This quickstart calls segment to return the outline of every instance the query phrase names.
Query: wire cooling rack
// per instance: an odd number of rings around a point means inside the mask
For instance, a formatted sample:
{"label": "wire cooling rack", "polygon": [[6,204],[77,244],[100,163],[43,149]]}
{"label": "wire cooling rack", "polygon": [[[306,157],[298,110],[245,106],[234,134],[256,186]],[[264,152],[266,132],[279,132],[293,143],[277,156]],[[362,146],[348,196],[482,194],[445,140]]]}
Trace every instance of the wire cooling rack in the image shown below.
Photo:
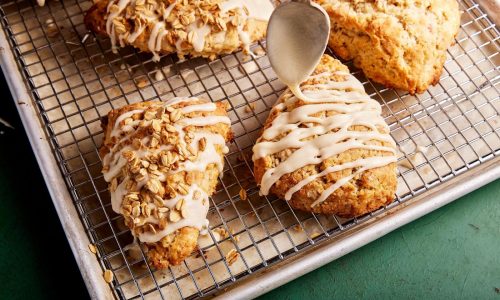
{"label": "wire cooling rack", "polygon": [[[347,62],[352,72],[363,84],[368,93],[382,104],[383,114],[400,149],[398,187],[395,203],[359,218],[349,219],[293,211],[286,202],[270,197],[260,197],[252,175],[251,149],[270,109],[284,88],[270,67],[263,43],[252,46],[255,57],[248,57],[240,53],[223,56],[211,62],[203,59],[178,60],[175,55],[163,56],[159,63],[154,63],[149,55],[125,47],[117,55],[111,52],[109,39],[88,34],[83,22],[84,12],[93,4],[89,1],[68,0],[60,1],[49,0],[44,7],[37,7],[33,1],[2,1],[0,5],[1,23],[33,101],[87,235],[97,249],[97,257],[102,270],[112,270],[114,277],[111,287],[117,298],[192,298],[206,296],[222,290],[261,270],[350,230],[455,177],[498,156],[500,151],[499,50],[499,32],[478,4],[471,0],[458,1],[462,11],[461,29],[449,54],[440,82],[421,95],[414,96],[373,83]],[[211,231],[200,243],[200,249],[180,265],[160,271],[152,269],[146,264],[142,250],[130,246],[132,238],[121,217],[112,212],[107,186],[101,174],[101,161],[97,153],[103,137],[100,121],[110,109],[134,102],[191,95],[204,97],[213,101],[229,101],[234,139],[229,146],[223,177],[211,201],[209,216]],[[227,256],[236,252],[236,259]]]}

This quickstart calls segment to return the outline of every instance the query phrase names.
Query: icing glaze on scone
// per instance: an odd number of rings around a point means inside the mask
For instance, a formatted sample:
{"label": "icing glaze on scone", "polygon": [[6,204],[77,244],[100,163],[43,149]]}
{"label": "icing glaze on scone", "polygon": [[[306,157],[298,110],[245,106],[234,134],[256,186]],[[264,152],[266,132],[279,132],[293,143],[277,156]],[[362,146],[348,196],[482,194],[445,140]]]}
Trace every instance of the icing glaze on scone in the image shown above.
{"label": "icing glaze on scone", "polygon": [[267,22],[273,10],[272,4],[267,0],[213,0],[209,1],[195,0],[171,0],[167,1],[155,0],[110,0],[107,6],[106,13],[106,32],[110,37],[113,50],[116,50],[117,45],[123,46],[128,44],[132,44],[142,35],[148,32],[146,43],[148,51],[153,53],[154,60],[158,60],[165,41],[173,46],[179,55],[198,53],[203,53],[208,39],[211,44],[224,44],[230,26],[237,32],[240,45],[244,51],[249,51],[249,46],[252,41],[250,30],[248,24],[249,20]]}
{"label": "icing glaze on scone", "polygon": [[306,83],[301,86],[290,87],[280,99],[284,99],[272,109],[271,114],[274,118],[266,127],[253,149],[253,161],[270,158],[281,153],[286,153],[284,158],[268,164],[259,183],[261,193],[267,195],[273,186],[284,176],[307,166],[323,164],[327,160],[353,149],[373,150],[380,154],[356,159],[326,166],[315,173],[293,181],[293,185],[289,186],[283,196],[284,200],[290,200],[294,194],[310,183],[332,173],[349,169],[353,171],[324,187],[318,197],[311,202],[311,207],[317,206],[326,200],[338,189],[355,177],[368,170],[385,166],[397,161],[396,146],[382,117],[380,104],[365,93],[363,86],[354,76],[345,71],[335,71],[325,70],[309,77]]}
{"label": "icing glaze on scone", "polygon": [[108,138],[113,141],[108,153],[103,156],[103,177],[110,185],[112,209],[126,217],[125,221],[142,243],[154,243],[184,227],[190,227],[202,230],[208,226],[207,214],[209,206],[208,195],[215,184],[208,183],[198,176],[187,180],[192,173],[202,174],[211,168],[215,167],[214,171],[221,175],[223,168],[223,158],[222,153],[227,152],[226,137],[213,130],[203,130],[207,127],[224,125],[229,131],[230,119],[225,115],[213,115],[217,108],[215,103],[201,101],[196,98],[175,98],[166,102],[154,102],[146,108],[134,109],[120,114],[111,126]]}

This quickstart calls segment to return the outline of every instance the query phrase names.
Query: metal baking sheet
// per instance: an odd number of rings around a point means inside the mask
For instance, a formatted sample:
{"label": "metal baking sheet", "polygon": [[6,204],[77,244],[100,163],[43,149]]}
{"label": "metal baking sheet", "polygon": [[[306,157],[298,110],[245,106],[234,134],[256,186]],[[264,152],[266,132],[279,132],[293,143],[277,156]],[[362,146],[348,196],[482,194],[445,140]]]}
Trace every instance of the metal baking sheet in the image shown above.
{"label": "metal baking sheet", "polygon": [[[480,5],[473,1],[458,1],[463,12],[461,29],[449,54],[440,83],[422,94],[414,96],[373,83],[365,78],[362,73],[346,63],[371,96],[381,102],[384,116],[400,149],[397,199],[391,205],[359,218],[349,219],[294,211],[283,201],[270,197],[260,197],[254,182],[250,157],[251,148],[270,109],[284,88],[270,68],[263,43],[252,46],[255,58],[238,53],[221,57],[211,62],[203,59],[180,61],[173,55],[163,57],[159,63],[153,63],[150,55],[126,48],[113,55],[108,39],[89,35],[83,23],[83,14],[93,3],[80,0],[48,1],[44,7],[37,7],[34,1],[5,1],[0,4],[0,14],[3,29],[0,36],[2,66],[69,241],[92,298],[192,298],[217,295],[222,298],[254,297],[343,255],[415,219],[500,176],[499,155],[500,149],[499,32]],[[97,151],[102,141],[100,118],[110,110],[132,102],[195,95],[215,101],[228,101],[235,139],[229,145],[224,175],[211,201],[209,216],[212,232],[200,242],[200,249],[182,264],[161,271],[152,269],[144,262],[144,253],[128,246],[132,239],[121,217],[111,211],[107,187],[100,172],[101,164]],[[114,280],[108,286],[101,275],[107,268],[113,272]],[[232,248],[240,255],[232,265],[225,258]],[[89,252],[88,243],[96,245],[98,255]],[[220,240],[217,233],[223,228],[229,234]],[[241,189],[246,190],[247,200],[240,199]]]}

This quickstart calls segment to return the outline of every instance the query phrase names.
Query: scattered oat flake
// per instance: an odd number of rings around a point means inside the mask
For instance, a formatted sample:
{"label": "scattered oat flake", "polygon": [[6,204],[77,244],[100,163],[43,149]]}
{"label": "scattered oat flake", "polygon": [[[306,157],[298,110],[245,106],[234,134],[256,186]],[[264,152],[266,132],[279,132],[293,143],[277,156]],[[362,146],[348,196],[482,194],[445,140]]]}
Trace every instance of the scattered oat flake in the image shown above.
{"label": "scattered oat flake", "polygon": [[249,55],[245,55],[244,57],[243,55],[242,62],[247,62],[251,60],[251,56]]}
{"label": "scattered oat flake", "polygon": [[89,244],[88,246],[90,251],[94,254],[98,253],[97,252],[97,250],[94,244]]}
{"label": "scattered oat flake", "polygon": [[317,232],[315,232],[311,234],[311,238],[313,239],[319,236],[321,234]]}
{"label": "scattered oat flake", "polygon": [[224,239],[228,237],[228,233],[223,227],[219,227],[213,230],[219,237],[219,239],[217,241]]}
{"label": "scattered oat flake", "polygon": [[240,239],[240,236],[238,235],[234,235],[236,236],[233,236],[234,241],[237,243],[239,243]]}
{"label": "scattered oat flake", "polygon": [[235,235],[235,233],[233,229],[231,228],[230,227],[230,232],[233,237],[233,239],[237,244],[240,240],[240,236],[239,235]]}
{"label": "scattered oat flake", "polygon": [[113,280],[113,275],[112,271],[107,269],[107,270],[104,271],[104,279],[107,283],[111,283]]}
{"label": "scattered oat flake", "polygon": [[297,232],[301,232],[303,231],[302,226],[298,225],[300,224],[295,224],[297,225],[293,226],[293,230]]}
{"label": "scattered oat flake", "polygon": [[230,266],[238,259],[239,255],[239,253],[233,248],[227,253],[225,258],[229,266]]}
{"label": "scattered oat flake", "polygon": [[405,159],[398,163],[399,165],[408,169],[412,169],[413,167],[410,163],[408,159]]}
{"label": "scattered oat flake", "polygon": [[246,200],[247,198],[247,193],[245,189],[240,189],[239,194],[241,200]]}
{"label": "scattered oat flake", "polygon": [[1,118],[0,119],[0,124],[2,124],[7,127],[13,129],[15,129],[10,123]]}

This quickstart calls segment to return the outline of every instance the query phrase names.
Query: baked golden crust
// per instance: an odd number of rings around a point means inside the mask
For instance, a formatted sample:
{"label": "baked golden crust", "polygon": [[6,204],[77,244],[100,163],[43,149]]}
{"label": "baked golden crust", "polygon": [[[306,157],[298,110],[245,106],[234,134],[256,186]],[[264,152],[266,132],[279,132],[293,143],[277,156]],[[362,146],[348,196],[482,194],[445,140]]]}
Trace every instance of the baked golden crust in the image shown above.
{"label": "baked golden crust", "polygon": [[[320,197],[321,193],[340,179],[353,174],[356,170],[352,168],[348,168],[319,177],[306,185],[293,194],[289,202],[292,207],[301,210],[327,214],[336,214],[343,217],[354,217],[370,212],[393,201],[397,183],[396,176],[396,163],[390,163],[385,166],[369,169],[357,175],[334,191],[325,201],[313,206],[314,202]],[[367,149],[350,149],[330,157],[318,164],[305,166],[282,176],[272,186],[270,191],[281,199],[285,199],[285,195],[289,189],[304,179],[318,174],[329,167],[370,157],[391,156],[391,152]],[[296,149],[287,149],[279,152],[259,158],[254,161],[254,172],[257,183],[261,183],[265,172],[280,164],[293,153]],[[345,81],[344,76],[338,75],[337,71],[348,72],[347,67],[331,57],[324,54],[313,75],[329,72],[333,73],[331,79],[338,81]],[[273,122],[283,111],[273,109],[264,126],[264,130],[270,128]],[[287,105],[285,112],[289,112],[298,107],[304,105],[304,101],[300,100],[291,105]],[[288,89],[279,99],[277,104],[284,103],[293,95]],[[338,112],[332,111],[324,111],[311,115],[322,118],[328,117]],[[371,141],[371,145],[394,147],[391,143],[380,141]],[[355,125],[348,128],[353,131],[368,131],[368,127]],[[323,83],[311,78],[302,84]],[[380,133],[388,133],[386,128],[376,127]],[[269,141],[261,136],[257,143]]]}
{"label": "baked golden crust", "polygon": [[408,91],[412,94],[424,92],[431,85],[438,84],[446,57],[447,48],[453,44],[460,25],[460,13],[456,0],[428,0],[422,1],[406,0],[358,1],[336,0],[316,0],[327,12],[331,21],[331,29],[329,45],[336,54],[347,61],[353,59],[356,66],[362,69],[368,78],[390,87]]}
{"label": "baked golden crust", "polygon": [[[155,5],[162,4],[164,9],[170,5],[174,5],[167,20],[165,29],[169,32],[161,40],[161,47],[156,51],[160,54],[177,53],[180,58],[189,55],[195,58],[199,56],[214,59],[216,55],[229,54],[241,49],[247,51],[248,45],[265,37],[267,26],[267,21],[250,17],[246,18],[233,18],[233,14],[242,13],[236,10],[230,12],[227,17],[218,18],[221,14],[218,4],[224,0],[219,0],[202,3],[203,10],[198,6],[202,1],[178,1],[168,0],[158,1],[154,0]],[[159,21],[144,19],[139,20],[134,13],[127,13],[118,17],[124,29],[119,29],[115,26],[114,31],[117,38],[121,34],[130,35],[142,25],[146,29],[132,42],[125,39],[117,41],[117,45],[130,45],[144,52],[152,52],[149,42],[155,26]],[[96,33],[103,35],[109,35],[106,28],[107,19],[109,15],[108,6],[113,0],[99,0],[87,12],[84,19],[86,27]],[[189,15],[195,16],[198,29],[205,23],[210,29],[210,33],[205,36],[201,50],[194,47],[193,37],[189,35],[189,28],[194,19],[183,21]],[[136,5],[129,4],[124,13],[129,9],[133,12]],[[223,38],[218,37],[223,32]],[[245,32],[245,37],[241,34]]]}
{"label": "baked golden crust", "polygon": [[163,269],[170,265],[179,265],[185,258],[189,257],[196,248],[199,235],[199,230],[191,227],[183,227],[174,234],[166,238],[162,239],[162,241],[155,243],[146,243],[147,254],[149,262],[152,266],[158,269]]}
{"label": "baked golden crust", "polygon": [[[193,97],[167,106],[163,102],[151,101],[131,104],[109,112],[108,117],[103,120],[104,140],[99,154],[103,159],[103,172],[108,182],[113,204],[113,193],[117,193],[119,186],[130,178],[135,183],[126,186],[128,191],[120,196],[118,205],[119,213],[125,217],[125,223],[140,240],[143,234],[158,234],[169,226],[175,226],[176,222],[181,222],[186,218],[192,206],[184,208],[184,204],[190,201],[203,201],[203,208],[208,209],[208,195],[212,195],[218,180],[219,170],[216,163],[207,163],[203,169],[184,170],[181,165],[190,162],[196,163],[209,142],[203,146],[200,138],[198,149],[194,150],[188,147],[199,133],[220,135],[223,141],[228,141],[231,137],[230,127],[228,123],[213,121],[207,125],[190,125],[183,127],[184,138],[170,127],[184,120],[217,117],[227,117],[226,104],[218,101],[212,111],[204,110],[188,112],[179,115],[183,108],[209,103]],[[157,268],[164,268],[171,264],[178,265],[196,249],[200,228],[191,226],[181,226],[174,231],[162,236],[155,242],[143,242],[150,264]],[[118,162],[108,159],[112,153],[126,157],[128,161],[116,175],[107,179],[106,176]],[[225,144],[213,144],[215,155],[219,155],[222,163]],[[137,178],[144,175],[143,170],[150,177],[146,184],[139,186],[144,179]],[[165,177],[155,182],[159,185],[153,188],[149,181],[159,177]],[[135,122],[134,130],[126,130],[126,125]],[[169,206],[165,204],[178,198],[177,202]],[[122,134],[116,134],[117,128],[123,128]],[[159,138],[153,145],[152,140],[155,136]],[[198,189],[191,192],[193,185]],[[123,118],[124,114],[128,114],[128,118]],[[168,149],[163,151],[161,147]]]}

